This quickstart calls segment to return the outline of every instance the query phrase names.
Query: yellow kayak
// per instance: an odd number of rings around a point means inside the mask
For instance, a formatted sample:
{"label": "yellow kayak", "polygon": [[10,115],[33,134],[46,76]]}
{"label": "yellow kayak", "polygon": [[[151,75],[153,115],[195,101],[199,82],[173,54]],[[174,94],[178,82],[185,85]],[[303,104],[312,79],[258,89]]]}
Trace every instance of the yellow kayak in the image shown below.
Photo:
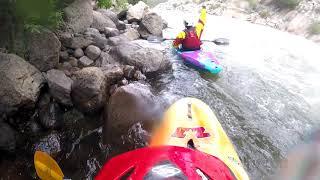
{"label": "yellow kayak", "polygon": [[172,105],[165,114],[162,124],[156,130],[151,139],[150,146],[173,146],[190,147],[214,156],[218,158],[226,164],[238,180],[247,180],[249,178],[235,150],[231,141],[228,137],[215,115],[208,105],[198,99],[192,98],[183,98]]}

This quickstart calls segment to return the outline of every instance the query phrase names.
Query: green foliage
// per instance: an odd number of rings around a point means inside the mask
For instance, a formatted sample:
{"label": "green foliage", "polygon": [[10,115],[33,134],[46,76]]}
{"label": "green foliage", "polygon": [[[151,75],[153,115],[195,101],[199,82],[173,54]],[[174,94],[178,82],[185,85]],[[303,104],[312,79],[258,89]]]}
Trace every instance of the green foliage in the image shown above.
{"label": "green foliage", "polygon": [[255,9],[258,5],[258,1],[256,0],[247,0],[249,4],[250,8]]}
{"label": "green foliage", "polygon": [[309,33],[315,35],[320,34],[320,22],[315,22],[311,24],[309,28]]}
{"label": "green foliage", "polygon": [[112,1],[110,0],[100,0],[96,1],[98,2],[98,7],[101,8],[110,8],[112,5]]}
{"label": "green foliage", "polygon": [[282,8],[293,9],[297,6],[298,6],[301,1],[302,0],[274,0],[274,1],[278,6]]}
{"label": "green foliage", "polygon": [[126,0],[116,0],[117,6],[118,8],[122,9],[126,9],[128,5],[128,1]]}

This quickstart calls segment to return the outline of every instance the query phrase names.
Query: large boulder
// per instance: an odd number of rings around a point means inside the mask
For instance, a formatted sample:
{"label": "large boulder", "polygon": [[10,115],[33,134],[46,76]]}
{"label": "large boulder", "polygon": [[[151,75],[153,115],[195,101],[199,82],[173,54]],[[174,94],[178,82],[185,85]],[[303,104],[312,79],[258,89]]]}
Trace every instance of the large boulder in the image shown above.
{"label": "large boulder", "polygon": [[32,64],[41,71],[46,71],[52,69],[58,65],[59,61],[59,55],[61,47],[61,44],[57,36],[52,32],[48,30],[44,30],[39,33],[35,32],[36,33],[30,33],[30,34],[27,47],[28,51],[29,59],[30,63]]}
{"label": "large boulder", "polygon": [[143,38],[147,39],[150,35],[157,36],[162,36],[162,30],[164,26],[164,22],[162,18],[157,14],[152,12],[147,14],[143,17],[141,22],[139,28],[138,27],[139,32]]}
{"label": "large boulder", "polygon": [[60,103],[67,106],[72,106],[71,96],[70,95],[71,91],[72,81],[69,77],[67,77],[63,71],[54,69],[47,72],[47,79],[51,95]]}
{"label": "large boulder", "polygon": [[5,113],[9,113],[16,110],[20,107],[24,106],[29,107],[34,107],[40,93],[40,90],[43,85],[45,80],[40,71],[30,64],[23,59],[16,55],[12,54],[8,54],[0,53],[0,81],[2,85],[0,88],[0,114]]}
{"label": "large boulder", "polygon": [[91,26],[91,25],[93,21],[93,8],[90,0],[75,0],[73,3],[64,9],[64,14],[66,22],[66,28],[71,32],[77,33],[82,32]]}
{"label": "large boulder", "polygon": [[162,112],[160,112],[157,105],[157,101],[154,95],[150,92],[149,86],[139,83],[133,83],[128,85],[117,88],[110,98],[107,108],[105,112],[105,134],[108,139],[106,140],[111,140],[118,139],[114,137],[118,137],[124,134],[122,132],[127,132],[131,126],[139,122],[148,127],[155,122],[153,120],[159,120]]}
{"label": "large boulder", "polygon": [[106,17],[108,17],[110,19],[117,25],[119,21],[117,15],[117,14],[112,11],[108,9],[98,9],[97,11],[99,12]]}
{"label": "large boulder", "polygon": [[136,29],[132,28],[128,28],[130,29],[127,29],[125,33],[124,33],[119,36],[124,36],[126,38],[130,41],[136,40],[140,38],[140,34],[139,33]]}
{"label": "large boulder", "polygon": [[163,52],[156,49],[150,48],[143,48],[138,45],[133,43],[128,43],[130,44],[121,44],[112,49],[112,52],[117,58],[121,63],[134,66],[141,70],[145,73],[152,73],[159,72],[165,70],[170,67],[170,62]]}
{"label": "large boulder", "polygon": [[149,7],[142,1],[139,1],[137,4],[129,8],[127,12],[127,20],[130,22],[134,22],[141,21],[142,17],[149,11]]}
{"label": "large boulder", "polygon": [[74,73],[74,81],[72,87],[72,92],[71,94],[74,105],[81,111],[87,113],[93,113],[99,111],[104,105],[107,99],[106,94],[106,85],[105,76],[101,69],[100,69],[96,67],[88,67]]}
{"label": "large boulder", "polygon": [[93,28],[95,28],[102,32],[103,30],[104,32],[104,28],[107,27],[116,28],[116,25],[115,24],[110,18],[103,15],[99,12],[95,11],[93,13],[93,22],[91,26]]}
{"label": "large boulder", "polygon": [[14,152],[14,151],[16,147],[16,143],[15,132],[8,124],[1,122],[0,123],[0,150],[8,152]]}

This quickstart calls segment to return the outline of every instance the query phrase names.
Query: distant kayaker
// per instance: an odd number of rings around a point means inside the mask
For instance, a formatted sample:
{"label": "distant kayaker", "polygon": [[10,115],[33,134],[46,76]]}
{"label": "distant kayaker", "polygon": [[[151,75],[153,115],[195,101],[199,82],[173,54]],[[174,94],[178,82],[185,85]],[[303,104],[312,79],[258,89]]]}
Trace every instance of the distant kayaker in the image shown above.
{"label": "distant kayaker", "polygon": [[194,27],[194,23],[192,21],[188,20],[184,20],[185,30],[179,33],[173,43],[173,45],[176,49],[180,49],[184,51],[187,51],[200,50],[201,47],[200,47],[202,43],[200,39],[206,22],[206,8],[207,7],[203,6],[200,13],[200,17],[198,22]]}

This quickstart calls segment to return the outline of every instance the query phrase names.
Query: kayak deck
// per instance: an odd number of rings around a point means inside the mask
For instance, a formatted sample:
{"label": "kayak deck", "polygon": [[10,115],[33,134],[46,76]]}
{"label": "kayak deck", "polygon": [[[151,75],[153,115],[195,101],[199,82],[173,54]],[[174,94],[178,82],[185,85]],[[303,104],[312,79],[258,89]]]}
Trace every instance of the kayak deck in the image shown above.
{"label": "kayak deck", "polygon": [[193,65],[201,69],[206,70],[214,74],[215,74],[219,73],[222,69],[222,67],[220,64],[220,63],[214,56],[211,52],[205,52],[201,50],[193,51],[181,51],[177,50],[177,52],[179,55],[184,61],[185,62]]}
{"label": "kayak deck", "polygon": [[185,98],[178,101],[171,106],[165,114],[162,124],[155,132],[152,137],[150,144],[151,147],[168,145],[186,147],[193,147],[198,150],[219,158],[221,160],[226,164],[237,178],[238,179],[249,179],[234,148],[232,143],[223,129],[217,118],[208,105],[197,99],[191,98]]}

